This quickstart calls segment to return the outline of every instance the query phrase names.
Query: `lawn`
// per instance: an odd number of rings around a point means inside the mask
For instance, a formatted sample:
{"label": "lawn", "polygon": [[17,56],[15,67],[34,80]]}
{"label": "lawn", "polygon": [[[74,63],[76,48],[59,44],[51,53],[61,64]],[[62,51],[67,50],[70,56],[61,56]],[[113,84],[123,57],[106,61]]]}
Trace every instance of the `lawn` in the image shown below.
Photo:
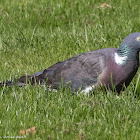
{"label": "lawn", "polygon": [[[103,48],[114,47],[119,47],[120,43],[128,34],[140,31],[140,9],[139,0],[121,0],[123,1],[110,0],[55,0],[0,0],[0,71],[0,81],[4,81],[14,79],[26,74],[31,74],[44,69],[59,61],[65,60],[77,54]],[[97,91],[94,95],[90,96],[78,95],[68,90],[61,88],[56,92],[50,91],[43,86],[39,86],[12,87],[8,88],[6,87],[0,88],[0,139],[13,139],[44,140],[48,139],[73,140],[79,140],[83,139],[92,140],[109,140],[140,140],[140,100],[135,94],[136,81],[140,71],[140,69],[128,88],[118,96],[116,93],[109,91],[109,94],[106,94],[102,91]],[[21,134],[22,130],[31,130],[31,128],[36,129],[31,133]]]}

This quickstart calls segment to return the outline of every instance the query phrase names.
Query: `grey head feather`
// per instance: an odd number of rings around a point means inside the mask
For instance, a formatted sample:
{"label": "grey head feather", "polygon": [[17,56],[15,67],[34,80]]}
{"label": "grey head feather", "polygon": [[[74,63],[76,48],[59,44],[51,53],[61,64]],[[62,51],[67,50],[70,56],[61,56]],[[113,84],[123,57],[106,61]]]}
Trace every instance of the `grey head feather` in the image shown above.
{"label": "grey head feather", "polygon": [[129,60],[134,60],[138,59],[138,54],[140,50],[140,33],[138,32],[134,33],[133,33],[127,36],[123,41],[118,49],[117,54],[121,57],[126,57],[125,62]]}

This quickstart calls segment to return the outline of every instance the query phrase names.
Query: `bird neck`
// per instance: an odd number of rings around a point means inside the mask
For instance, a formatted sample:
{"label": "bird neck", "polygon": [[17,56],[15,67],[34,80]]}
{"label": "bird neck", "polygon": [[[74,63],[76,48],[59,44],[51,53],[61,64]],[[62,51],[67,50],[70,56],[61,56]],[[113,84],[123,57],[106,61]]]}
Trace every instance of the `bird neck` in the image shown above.
{"label": "bird neck", "polygon": [[136,60],[137,54],[135,53],[137,53],[134,49],[130,49],[132,48],[127,45],[121,45],[118,49],[116,53],[115,54],[115,62],[119,65],[125,65],[127,61],[132,60]]}

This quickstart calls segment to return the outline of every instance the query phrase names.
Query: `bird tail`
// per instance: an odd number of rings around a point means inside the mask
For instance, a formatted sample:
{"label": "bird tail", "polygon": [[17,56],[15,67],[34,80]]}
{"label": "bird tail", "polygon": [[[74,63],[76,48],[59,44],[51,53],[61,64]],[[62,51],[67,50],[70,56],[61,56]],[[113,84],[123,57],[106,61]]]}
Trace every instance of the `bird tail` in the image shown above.
{"label": "bird tail", "polygon": [[0,82],[0,87],[4,87],[4,86],[9,87],[16,86],[20,86],[18,87],[22,86],[26,85],[26,84],[19,81],[7,81],[5,82]]}
{"label": "bird tail", "polygon": [[18,79],[12,81],[0,82],[0,87],[4,87],[5,86],[9,87],[16,86],[20,87],[30,84],[31,85],[35,85],[35,83],[40,83],[40,79],[38,79],[38,76],[34,77],[30,76],[23,76]]}
{"label": "bird tail", "polygon": [[12,81],[5,81],[7,82],[2,82],[0,83],[0,87],[7,86],[11,86],[12,85]]}

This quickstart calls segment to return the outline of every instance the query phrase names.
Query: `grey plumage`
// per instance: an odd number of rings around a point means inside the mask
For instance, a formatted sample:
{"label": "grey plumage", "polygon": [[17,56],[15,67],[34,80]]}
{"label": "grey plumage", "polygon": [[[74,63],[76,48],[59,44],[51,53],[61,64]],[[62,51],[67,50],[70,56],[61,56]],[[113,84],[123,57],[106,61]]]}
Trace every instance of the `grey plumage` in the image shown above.
{"label": "grey plumage", "polygon": [[23,76],[17,80],[18,81],[14,83],[10,81],[4,83],[0,83],[1,86],[5,85],[8,86],[14,85],[21,86],[28,84],[36,85],[35,84],[35,83],[39,84],[43,84],[47,81],[47,85],[53,87],[51,88],[57,89],[60,85],[62,80],[64,85],[73,89],[77,92],[80,87],[83,90],[87,88],[88,87],[95,87],[99,88],[101,85],[112,89],[112,81],[117,91],[120,92],[124,83],[126,87],[127,87],[136,73],[138,69],[139,63],[140,39],[140,33],[132,33],[125,38],[118,49],[116,48],[107,48],[93,51],[77,55],[67,60],[60,62],[59,62],[44,70],[31,75],[32,76]]}

